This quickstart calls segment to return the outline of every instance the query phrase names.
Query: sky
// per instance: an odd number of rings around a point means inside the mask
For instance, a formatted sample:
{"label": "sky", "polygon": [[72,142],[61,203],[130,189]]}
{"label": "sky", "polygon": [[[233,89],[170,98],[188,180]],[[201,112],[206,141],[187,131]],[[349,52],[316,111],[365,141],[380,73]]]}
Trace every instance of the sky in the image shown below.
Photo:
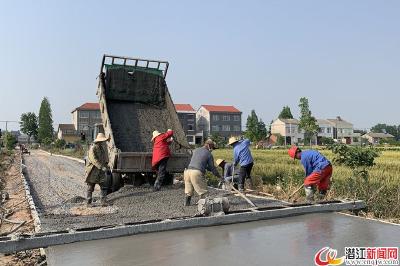
{"label": "sky", "polygon": [[[190,103],[197,109],[201,104],[234,105],[243,112],[243,121],[253,108],[260,118],[267,123],[276,118],[285,104],[290,107],[295,118],[299,115],[298,103],[301,97],[308,97],[312,115],[318,118],[334,118],[338,116],[354,124],[355,128],[368,128],[378,123],[400,124],[400,117],[397,108],[400,96],[400,1],[339,0],[335,1],[313,0],[267,1],[79,1],[5,1],[1,0],[0,17],[0,120],[19,120],[21,113],[28,112],[38,113],[42,97],[48,97],[52,107],[54,123],[72,123],[71,111],[85,102],[96,102],[96,85],[103,53],[169,61],[170,65],[166,80],[174,103]],[[18,128],[18,124],[12,122],[8,128]],[[4,123],[0,122],[0,128],[5,128]]]}

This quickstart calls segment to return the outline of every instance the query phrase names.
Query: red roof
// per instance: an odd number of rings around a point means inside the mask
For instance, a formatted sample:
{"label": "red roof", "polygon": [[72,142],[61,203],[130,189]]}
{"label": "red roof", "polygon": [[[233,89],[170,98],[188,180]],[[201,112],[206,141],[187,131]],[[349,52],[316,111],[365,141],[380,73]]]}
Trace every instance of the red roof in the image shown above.
{"label": "red roof", "polygon": [[194,112],[195,112],[194,108],[189,104],[174,104],[175,106],[176,111]]}
{"label": "red roof", "polygon": [[77,110],[100,110],[100,107],[99,103],[84,103],[84,104],[76,108],[71,112],[73,112]]}
{"label": "red roof", "polygon": [[227,112],[236,113],[240,113],[242,112],[233,106],[228,106],[210,105],[202,105],[202,107],[203,107],[210,112]]}

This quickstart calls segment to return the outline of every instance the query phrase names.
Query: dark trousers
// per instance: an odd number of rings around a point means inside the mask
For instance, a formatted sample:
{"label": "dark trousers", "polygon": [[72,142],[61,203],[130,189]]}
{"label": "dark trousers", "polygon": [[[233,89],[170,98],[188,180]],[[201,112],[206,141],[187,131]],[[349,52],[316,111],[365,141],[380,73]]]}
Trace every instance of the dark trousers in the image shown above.
{"label": "dark trousers", "polygon": [[163,159],[159,162],[157,164],[155,167],[157,171],[157,180],[160,184],[160,185],[162,184],[164,180],[166,175],[167,163],[169,158],[168,157]]}
{"label": "dark trousers", "polygon": [[253,165],[253,162],[249,164],[244,166],[241,166],[239,172],[239,183],[240,185],[244,185],[245,181],[246,178],[250,179],[251,177],[251,173]]}

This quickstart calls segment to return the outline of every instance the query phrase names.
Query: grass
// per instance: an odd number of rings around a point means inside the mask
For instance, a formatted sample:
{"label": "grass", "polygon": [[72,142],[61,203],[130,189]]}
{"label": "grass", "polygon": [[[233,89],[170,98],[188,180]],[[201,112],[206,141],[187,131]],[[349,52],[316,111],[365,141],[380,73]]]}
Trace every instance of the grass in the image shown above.
{"label": "grass", "polygon": [[[346,199],[362,199],[367,203],[368,207],[367,211],[369,215],[377,218],[386,219],[396,222],[400,222],[400,150],[396,149],[382,149],[380,157],[375,160],[376,164],[369,171],[369,181],[352,177],[352,171],[346,167],[333,164],[333,172],[331,188],[327,198]],[[287,199],[303,182],[304,178],[304,171],[302,166],[298,160],[294,160],[289,157],[286,150],[252,150],[255,164],[252,172],[259,189],[275,195],[279,198]],[[213,155],[215,159],[220,158],[224,159],[228,161],[232,161],[233,151],[229,149],[214,150]],[[333,153],[329,150],[321,150],[319,151],[332,161]],[[300,192],[293,196],[293,200],[303,200],[304,194],[302,188]]]}

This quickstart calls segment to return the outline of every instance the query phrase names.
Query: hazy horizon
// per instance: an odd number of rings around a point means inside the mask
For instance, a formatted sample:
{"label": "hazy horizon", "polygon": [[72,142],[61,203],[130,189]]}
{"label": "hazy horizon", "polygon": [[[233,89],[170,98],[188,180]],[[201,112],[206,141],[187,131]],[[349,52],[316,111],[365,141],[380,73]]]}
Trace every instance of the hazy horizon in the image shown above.
{"label": "hazy horizon", "polygon": [[[96,81],[103,53],[170,61],[170,66],[166,80],[174,103],[188,103],[197,108],[202,104],[233,105],[243,112],[243,125],[252,108],[266,124],[277,117],[284,106],[289,105],[295,118],[299,116],[298,102],[301,97],[308,97],[313,116],[323,119],[339,116],[354,124],[354,128],[369,128],[378,123],[400,124],[395,108],[400,94],[400,1],[310,1],[217,1],[188,2],[170,1],[112,1],[66,1],[4,2],[0,11],[0,52],[4,60],[0,67],[1,83],[0,120],[18,120],[23,112],[38,112],[42,98],[48,97],[52,107],[55,130],[58,123],[72,123],[71,111],[85,102],[96,102]],[[18,128],[14,123],[9,125],[9,129]],[[5,124],[0,121],[0,128],[5,130]]]}

